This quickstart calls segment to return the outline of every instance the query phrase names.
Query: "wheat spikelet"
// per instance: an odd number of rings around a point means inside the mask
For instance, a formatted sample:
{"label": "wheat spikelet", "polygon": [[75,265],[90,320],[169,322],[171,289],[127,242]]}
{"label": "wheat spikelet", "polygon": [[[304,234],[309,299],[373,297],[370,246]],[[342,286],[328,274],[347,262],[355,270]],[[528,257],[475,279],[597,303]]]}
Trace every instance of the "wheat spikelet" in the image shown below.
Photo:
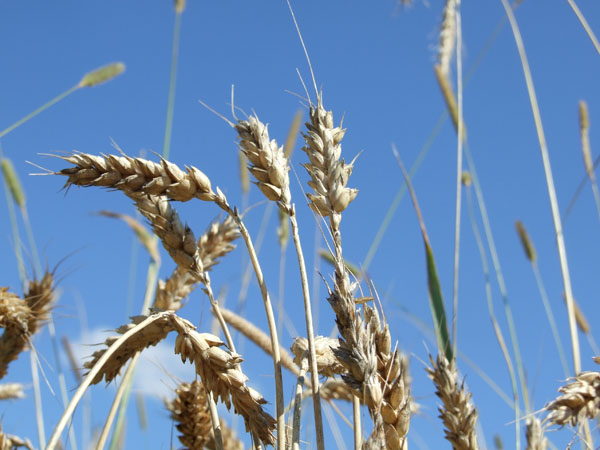
{"label": "wheat spikelet", "polygon": [[307,132],[303,135],[307,144],[301,148],[309,158],[310,162],[303,165],[312,179],[308,183],[313,190],[315,194],[307,194],[312,209],[322,216],[334,216],[334,212],[340,214],[353,201],[359,190],[346,187],[349,177],[352,172],[354,161],[347,165],[341,158],[341,142],[346,130],[339,126],[334,128],[332,112],[324,110],[320,97],[317,105],[310,108],[310,122],[306,122]]}
{"label": "wheat spikelet", "polygon": [[9,383],[5,384],[0,384],[0,400],[23,398],[25,397],[23,390],[23,385],[19,383]]}
{"label": "wheat spikelet", "polygon": [[569,424],[573,426],[581,424],[586,417],[592,419],[598,416],[600,412],[600,373],[592,371],[585,371],[573,378],[568,379],[572,381],[559,388],[560,396],[547,404],[544,408],[548,413],[544,421],[551,424],[564,425]]}
{"label": "wheat spikelet", "polygon": [[167,403],[167,408],[171,413],[171,418],[175,421],[177,430],[181,433],[178,438],[184,448],[191,450],[202,450],[211,439],[212,429],[212,423],[208,405],[208,399],[202,383],[197,380],[191,383],[184,382],[179,384],[175,392],[176,396],[173,400]]}
{"label": "wheat spikelet", "polygon": [[526,437],[527,443],[526,450],[546,450],[548,446],[548,442],[544,435],[544,431],[541,423],[539,419],[533,417],[526,420]]}
{"label": "wheat spikelet", "polygon": [[436,388],[436,394],[442,401],[443,406],[439,408],[440,415],[445,427],[445,437],[452,445],[454,450],[473,450],[478,449],[478,445],[475,430],[475,426],[477,419],[477,411],[471,401],[471,394],[464,389],[464,381],[459,386],[458,373],[454,361],[449,363],[443,354],[439,354],[436,363],[430,355],[432,367],[426,369]]}
{"label": "wheat spikelet", "polygon": [[29,450],[33,450],[34,448],[30,441],[27,439],[24,440],[16,436],[10,435],[3,433],[0,426],[0,450],[11,450],[22,447]]}
{"label": "wheat spikelet", "polygon": [[278,146],[277,142],[269,137],[267,126],[260,122],[257,116],[250,116],[248,121],[239,121],[234,126],[238,133],[240,150],[244,153],[249,162],[248,169],[256,179],[255,183],[264,195],[270,200],[277,202],[280,208],[290,214],[291,210],[291,196],[289,186],[289,166],[283,147]]}
{"label": "wheat spikelet", "polygon": [[[321,336],[315,337],[315,346],[318,374],[327,377],[332,377],[336,374],[341,374],[346,372],[345,367],[340,363],[335,355],[336,350],[339,350],[339,340]],[[306,351],[308,353],[308,342],[306,338],[302,337],[297,337],[291,346],[291,350],[294,355],[294,361],[299,368],[304,357]]]}

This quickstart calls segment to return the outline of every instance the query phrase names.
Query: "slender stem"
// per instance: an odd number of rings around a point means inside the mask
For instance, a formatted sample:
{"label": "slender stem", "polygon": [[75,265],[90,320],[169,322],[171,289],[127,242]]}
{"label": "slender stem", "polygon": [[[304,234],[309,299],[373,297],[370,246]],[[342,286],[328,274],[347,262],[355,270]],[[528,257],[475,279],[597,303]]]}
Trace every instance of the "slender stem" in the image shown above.
{"label": "slender stem", "polygon": [[216,405],[213,394],[212,392],[207,391],[207,399],[209,407],[209,410],[213,427],[214,438],[216,450],[223,450],[224,447],[223,442],[221,426]]}
{"label": "slender stem", "polygon": [[513,12],[506,0],[501,0],[511,26],[521,61],[532,111],[534,118],[546,179],[558,248],[562,276],[565,291],[573,357],[573,366],[576,376],[581,370],[579,340],[577,332],[573,297],[563,233],[559,210],[547,146],[531,73],[521,35]]}
{"label": "slender stem", "polygon": [[565,377],[569,377],[568,365],[556,323],[544,285],[536,262],[532,262],[532,268],[540,294],[551,329],[557,348]]}
{"label": "slender stem", "polygon": [[292,435],[292,450],[300,450],[300,435],[301,421],[302,393],[303,385],[305,380],[305,376],[308,364],[307,363],[307,354],[306,351],[301,361],[300,368],[300,372],[298,376],[297,381],[294,401]]}
{"label": "slender stem", "polygon": [[567,1],[573,10],[580,22],[593,44],[597,52],[600,54],[600,44],[584,16],[579,9],[574,0],[567,0]]}
{"label": "slender stem", "polygon": [[79,85],[75,85],[69,89],[48,102],[38,108],[32,112],[16,122],[7,128],[0,132],[0,138],[1,138],[21,125],[66,97],[81,87]]}
{"label": "slender stem", "polygon": [[96,450],[103,450],[109,435],[112,423],[117,413],[122,406],[121,401],[123,398],[126,391],[129,392],[129,388],[135,371],[135,367],[142,352],[136,352],[132,358],[123,376],[120,384],[114,398],[96,446]]}
{"label": "slender stem", "polygon": [[271,341],[274,369],[276,396],[277,434],[277,450],[283,450],[286,448],[285,443],[286,440],[282,372],[282,368],[278,335],[276,323],[270,298],[259,261],[257,256],[249,233],[237,211],[233,209],[224,201],[217,199],[216,203],[234,219],[239,228],[240,233],[245,242],[261,293],[267,317]]}
{"label": "slender stem", "polygon": [[322,415],[320,399],[320,386],[318,374],[312,317],[310,294],[309,289],[305,263],[300,239],[298,231],[298,224],[296,218],[295,209],[292,205],[292,211],[290,215],[290,220],[293,238],[297,254],[303,294],[308,345],[313,400],[317,447],[320,450],[324,450],[324,441]]}
{"label": "slender stem", "polygon": [[163,148],[163,156],[166,160],[169,158],[174,112],[174,103],[176,87],[177,69],[177,65],[179,49],[179,41],[181,26],[181,22],[182,12],[176,12],[175,17],[175,21],[173,35],[173,40],[171,64],[169,89],[166,121]]}
{"label": "slender stem", "polygon": [[204,279],[203,283],[205,287],[205,291],[209,299],[215,315],[220,325],[223,332],[229,348],[232,352],[236,353],[234,342],[230,333],[226,322],[223,316],[219,305],[214,296],[211,285],[210,280],[208,273],[203,274]]}
{"label": "slender stem", "polygon": [[43,416],[43,407],[40,389],[38,368],[36,358],[34,353],[35,349],[30,352],[30,363],[32,379],[32,383],[34,388],[34,398],[36,413],[35,411],[38,436],[40,448],[44,448],[46,440],[45,430]]}
{"label": "slender stem", "polygon": [[515,448],[520,450],[520,421],[519,398],[518,387],[512,361],[509,353],[507,349],[503,335],[496,318],[493,305],[489,268],[484,247],[482,238],[475,217],[470,188],[466,188],[467,206],[474,235],[480,255],[482,267],[484,273],[486,297],[489,315],[498,342],[506,363],[510,378],[513,396],[513,401],[512,405],[515,416]]}
{"label": "slender stem", "polygon": [[352,398],[353,414],[353,418],[354,440],[354,450],[360,450],[362,446],[361,426],[360,405],[360,399],[354,394]]}
{"label": "slender stem", "polygon": [[453,306],[452,327],[454,355],[457,353],[457,331],[458,309],[459,269],[460,241],[461,217],[461,201],[463,154],[463,127],[462,76],[461,39],[460,3],[458,1],[456,11],[456,31],[457,35],[456,40],[457,70],[457,99],[458,109],[457,156],[456,179],[456,196],[455,219],[454,261],[453,288]]}

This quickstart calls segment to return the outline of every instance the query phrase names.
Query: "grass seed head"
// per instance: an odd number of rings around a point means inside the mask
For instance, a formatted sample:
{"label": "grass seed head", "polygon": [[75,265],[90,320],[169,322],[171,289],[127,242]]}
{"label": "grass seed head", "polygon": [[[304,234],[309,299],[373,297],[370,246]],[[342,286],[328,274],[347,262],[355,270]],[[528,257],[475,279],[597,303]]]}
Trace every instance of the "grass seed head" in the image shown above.
{"label": "grass seed head", "polygon": [[80,87],[92,87],[109,81],[121,74],[125,71],[125,66],[122,62],[117,62],[106,65],[86,74],[81,80],[78,85]]}

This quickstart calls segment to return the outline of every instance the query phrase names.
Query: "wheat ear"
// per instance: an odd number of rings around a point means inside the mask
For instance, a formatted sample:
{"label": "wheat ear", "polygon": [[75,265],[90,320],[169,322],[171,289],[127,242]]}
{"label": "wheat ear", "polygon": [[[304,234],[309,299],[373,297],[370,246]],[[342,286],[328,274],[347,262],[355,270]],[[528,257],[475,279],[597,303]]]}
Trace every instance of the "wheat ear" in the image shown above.
{"label": "wheat ear", "polygon": [[27,439],[24,440],[16,436],[3,433],[3,432],[0,426],[0,450],[11,450],[22,447],[29,450],[33,450],[34,448],[30,441]]}
{"label": "wheat ear", "polygon": [[0,385],[0,400],[16,399],[25,397],[23,390],[23,385],[19,383],[7,383]]}
{"label": "wheat ear", "polygon": [[454,359],[449,363],[443,354],[439,354],[436,361],[430,356],[432,367],[426,369],[436,388],[436,394],[441,400],[443,405],[439,409],[440,415],[445,427],[445,437],[451,444],[454,450],[477,450],[478,446],[475,428],[477,417],[477,411],[471,401],[471,394],[464,388],[464,381],[459,384],[458,375]]}
{"label": "wheat ear", "polygon": [[540,420],[535,417],[531,417],[526,420],[526,441],[527,443],[526,450],[546,450],[548,446],[548,441],[544,435],[544,430],[540,421]]}

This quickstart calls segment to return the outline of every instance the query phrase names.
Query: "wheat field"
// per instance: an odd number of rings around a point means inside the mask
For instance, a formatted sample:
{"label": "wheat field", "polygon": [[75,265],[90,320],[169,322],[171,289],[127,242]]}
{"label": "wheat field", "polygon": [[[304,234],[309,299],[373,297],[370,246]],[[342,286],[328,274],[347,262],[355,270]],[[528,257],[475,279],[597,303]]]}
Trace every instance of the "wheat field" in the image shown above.
{"label": "wheat field", "polygon": [[228,448],[509,449],[597,448],[600,404],[600,355],[596,342],[600,201],[596,180],[600,58],[598,6],[592,1],[462,3],[456,0],[437,2],[293,2],[206,4],[182,1],[154,3],[50,4],[35,2],[0,6],[6,68],[0,93],[6,106],[0,114],[0,157],[4,183],[0,295],[0,448]]}

